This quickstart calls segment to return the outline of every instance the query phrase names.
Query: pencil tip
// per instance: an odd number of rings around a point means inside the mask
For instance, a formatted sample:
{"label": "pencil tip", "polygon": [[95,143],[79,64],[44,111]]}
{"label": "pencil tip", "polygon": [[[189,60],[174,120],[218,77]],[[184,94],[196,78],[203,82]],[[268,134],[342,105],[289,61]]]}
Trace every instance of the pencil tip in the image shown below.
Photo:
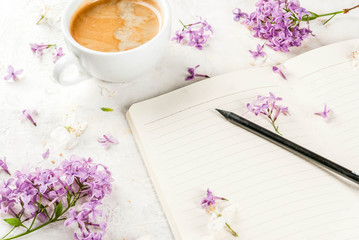
{"label": "pencil tip", "polygon": [[230,113],[230,112],[224,110],[218,109],[216,108],[217,111],[226,118],[228,118],[228,117]]}

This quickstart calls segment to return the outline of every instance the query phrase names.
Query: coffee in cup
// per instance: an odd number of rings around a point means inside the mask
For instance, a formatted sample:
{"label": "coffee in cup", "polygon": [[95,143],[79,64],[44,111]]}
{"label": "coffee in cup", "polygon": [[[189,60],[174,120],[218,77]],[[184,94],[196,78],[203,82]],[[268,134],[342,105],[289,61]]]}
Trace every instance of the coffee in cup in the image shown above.
{"label": "coffee in cup", "polygon": [[70,26],[70,32],[73,38],[80,44],[85,47],[96,51],[105,52],[113,52],[124,51],[135,48],[147,42],[157,35],[160,29],[161,19],[161,14],[158,4],[152,0],[97,0],[83,3],[72,16]]}

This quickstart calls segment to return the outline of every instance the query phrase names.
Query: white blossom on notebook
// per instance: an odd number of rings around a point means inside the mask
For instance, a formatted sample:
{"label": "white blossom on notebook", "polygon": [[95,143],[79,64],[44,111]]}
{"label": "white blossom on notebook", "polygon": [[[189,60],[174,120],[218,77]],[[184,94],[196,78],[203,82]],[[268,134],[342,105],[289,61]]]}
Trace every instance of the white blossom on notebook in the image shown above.
{"label": "white blossom on notebook", "polygon": [[248,111],[253,113],[257,116],[259,115],[263,115],[267,117],[270,121],[274,129],[277,133],[281,135],[281,134],[278,129],[279,128],[275,123],[279,116],[282,115],[286,116],[289,115],[288,107],[280,105],[278,105],[278,101],[281,101],[282,99],[281,97],[277,97],[272,93],[270,91],[269,96],[262,96],[260,95],[256,97],[258,98],[254,100],[250,103],[247,103],[247,107]]}
{"label": "white blossom on notebook", "polygon": [[203,209],[204,209],[208,212],[206,213],[211,213],[211,220],[209,226],[212,230],[219,230],[225,228],[226,228],[230,231],[233,236],[238,237],[238,234],[231,228],[226,219],[225,216],[223,216],[221,212],[216,209],[216,204],[217,206],[216,200],[221,200],[228,201],[226,198],[214,196],[211,190],[207,188],[207,193],[206,197],[202,199],[201,205]]}

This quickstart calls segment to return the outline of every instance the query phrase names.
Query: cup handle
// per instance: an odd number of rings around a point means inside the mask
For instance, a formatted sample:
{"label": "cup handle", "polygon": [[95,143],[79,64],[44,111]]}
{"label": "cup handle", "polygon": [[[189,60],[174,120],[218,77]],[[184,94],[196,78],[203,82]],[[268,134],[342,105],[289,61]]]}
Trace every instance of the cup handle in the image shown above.
{"label": "cup handle", "polygon": [[[90,78],[90,77],[84,70],[81,65],[78,57],[71,53],[68,53],[57,61],[54,66],[53,71],[53,75],[54,79],[62,85],[71,85],[82,81]],[[70,71],[70,67],[77,67],[78,71],[78,74],[74,74],[72,71],[71,74],[66,74],[66,70]]]}

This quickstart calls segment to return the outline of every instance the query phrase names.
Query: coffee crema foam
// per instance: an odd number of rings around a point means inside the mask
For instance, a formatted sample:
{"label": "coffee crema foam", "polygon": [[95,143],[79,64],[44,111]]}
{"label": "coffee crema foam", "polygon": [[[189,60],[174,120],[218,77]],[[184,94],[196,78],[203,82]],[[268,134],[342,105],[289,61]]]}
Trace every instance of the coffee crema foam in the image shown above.
{"label": "coffee crema foam", "polygon": [[161,21],[161,15],[157,4],[152,0],[99,0],[90,2],[79,8],[72,17],[70,27],[71,34],[76,41],[83,46],[93,50],[104,52],[113,52],[130,50],[139,46],[150,40],[159,32]]}

